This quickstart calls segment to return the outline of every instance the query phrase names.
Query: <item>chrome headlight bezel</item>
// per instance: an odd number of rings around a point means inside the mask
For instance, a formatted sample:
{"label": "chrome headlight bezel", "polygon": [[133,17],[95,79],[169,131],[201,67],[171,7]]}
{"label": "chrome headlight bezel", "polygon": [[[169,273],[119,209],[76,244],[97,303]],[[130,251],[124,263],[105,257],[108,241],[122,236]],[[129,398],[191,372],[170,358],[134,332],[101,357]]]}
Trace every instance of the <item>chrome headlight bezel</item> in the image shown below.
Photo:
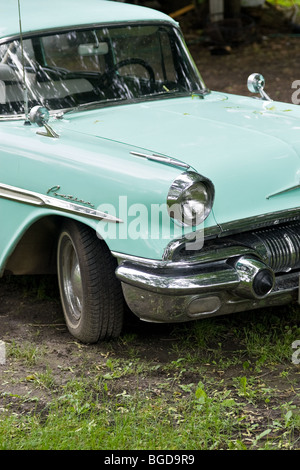
{"label": "chrome headlight bezel", "polygon": [[172,184],[169,190],[167,198],[167,204],[169,216],[182,226],[196,226],[201,224],[210,214],[214,201],[215,191],[213,183],[207,178],[195,172],[187,171],[177,177]]}

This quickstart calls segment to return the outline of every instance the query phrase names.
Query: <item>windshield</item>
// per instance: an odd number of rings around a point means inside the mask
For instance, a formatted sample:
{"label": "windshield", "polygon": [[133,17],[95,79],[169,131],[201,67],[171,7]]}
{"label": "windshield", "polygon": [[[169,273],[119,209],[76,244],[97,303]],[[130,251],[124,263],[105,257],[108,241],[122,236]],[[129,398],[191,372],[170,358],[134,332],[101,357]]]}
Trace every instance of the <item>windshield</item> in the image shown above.
{"label": "windshield", "polygon": [[166,97],[182,94],[201,93],[205,88],[200,76],[187,51],[179,32],[170,25],[151,25],[108,27],[74,30],[41,36],[24,37],[23,41],[16,40],[0,45],[0,115],[24,114],[26,99],[30,108],[36,105],[42,105],[51,110],[65,109],[97,103],[105,105]]}

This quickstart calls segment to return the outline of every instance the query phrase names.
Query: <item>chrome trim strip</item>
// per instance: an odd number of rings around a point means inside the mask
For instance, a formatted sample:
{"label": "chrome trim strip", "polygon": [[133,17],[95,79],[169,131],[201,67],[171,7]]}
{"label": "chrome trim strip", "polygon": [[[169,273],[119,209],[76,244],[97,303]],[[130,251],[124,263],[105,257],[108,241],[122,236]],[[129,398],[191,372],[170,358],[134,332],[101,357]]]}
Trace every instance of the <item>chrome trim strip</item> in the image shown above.
{"label": "chrome trim strip", "polygon": [[[74,30],[86,30],[99,28],[104,27],[119,27],[123,26],[146,25],[151,25],[155,24],[164,25],[170,26],[181,32],[181,30],[178,24],[170,18],[170,22],[162,19],[137,20],[127,21],[126,20],[113,22],[109,21],[105,22],[79,24],[56,27],[49,29],[43,29],[32,31],[27,32],[23,32],[23,39],[30,38],[42,35],[51,35],[55,34],[62,33]],[[21,34],[17,33],[12,35],[0,38],[0,45],[6,43],[16,40],[20,40],[20,35]]]}
{"label": "chrome trim strip", "polygon": [[113,251],[110,253],[115,257],[117,258],[119,264],[120,264],[125,261],[129,261],[136,264],[141,265],[155,267],[161,267],[166,265],[167,263],[161,260],[149,259],[136,256]]}
{"label": "chrome trim strip", "polygon": [[270,226],[279,225],[277,224],[300,220],[300,207],[285,210],[272,213],[263,214],[247,218],[225,223],[226,224],[220,224],[221,232],[220,236],[226,236],[230,234],[238,233]]}
{"label": "chrome trim strip", "polygon": [[11,121],[24,120],[25,116],[25,112],[24,114],[6,115],[0,115],[0,121]]}
{"label": "chrome trim strip", "polygon": [[[25,114],[25,113],[21,114],[10,114],[4,115],[6,114],[0,115],[0,121],[11,121],[24,120]],[[68,111],[72,108],[65,108],[67,109],[48,110],[50,115],[50,117],[52,117],[56,119],[61,119],[66,111]]]}
{"label": "chrome trim strip", "polygon": [[68,213],[98,220],[107,220],[108,222],[123,223],[123,221],[113,216],[91,208],[70,202],[64,201],[38,193],[2,183],[0,183],[0,198],[11,200],[31,205],[43,207]]}
{"label": "chrome trim strip", "polygon": [[298,189],[300,189],[300,184],[297,185],[293,186],[292,186],[288,188],[281,190],[275,193],[269,194],[271,195],[266,196],[266,199],[269,199],[278,195],[279,195]]}
{"label": "chrome trim strip", "polygon": [[165,156],[156,154],[151,154],[153,155],[132,151],[129,153],[135,156],[136,156],[145,158],[151,161],[154,161],[166,164],[184,168],[187,169],[191,166],[187,164],[170,157]]}
{"label": "chrome trim strip", "polygon": [[197,264],[198,265],[211,262],[226,260],[240,256],[249,255],[257,255],[256,251],[250,247],[235,245],[236,246],[222,247],[217,249],[206,251],[199,251],[194,255],[190,255],[187,257],[174,262],[172,259],[165,259],[161,260],[149,259],[134,256],[116,252],[112,252],[112,255],[116,257],[120,265],[127,261],[139,266],[151,267],[155,268],[170,267],[179,268],[188,266],[192,267]]}

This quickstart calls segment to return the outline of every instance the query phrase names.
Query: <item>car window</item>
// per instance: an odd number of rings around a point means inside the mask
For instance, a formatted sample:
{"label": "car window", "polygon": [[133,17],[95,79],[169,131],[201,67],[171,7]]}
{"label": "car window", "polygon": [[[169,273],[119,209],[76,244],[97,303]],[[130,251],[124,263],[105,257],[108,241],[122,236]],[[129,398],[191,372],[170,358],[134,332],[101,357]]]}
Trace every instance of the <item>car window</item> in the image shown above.
{"label": "car window", "polygon": [[91,103],[97,103],[105,105],[128,102],[172,96],[176,94],[189,94],[197,91],[203,91],[204,85],[196,68],[192,62],[178,31],[170,25],[126,25],[125,26],[81,29],[25,37],[22,41],[16,40],[0,45],[0,115],[23,114],[26,100],[29,108],[38,105],[46,106],[51,110],[72,108]]}
{"label": "car window", "polygon": [[98,54],[83,55],[81,52],[80,46],[84,44],[96,44],[98,40],[95,31],[79,32],[72,31],[63,34],[59,34],[42,38],[42,43],[44,54],[46,64],[53,67],[59,67],[66,68],[71,71],[88,71],[105,72],[105,60],[104,55]]}
{"label": "car window", "polygon": [[[155,79],[159,81],[170,80],[175,80],[174,65],[169,37],[167,33],[163,28],[159,29],[156,27],[149,28],[141,27],[139,31],[135,27],[133,34],[128,34],[127,30],[116,30],[112,37],[112,44],[115,54],[116,62],[126,61],[130,62],[130,59],[136,57],[138,50],[138,57],[151,67],[155,75]],[[148,78],[147,68],[133,62],[123,66],[119,72],[122,75],[134,76]]]}

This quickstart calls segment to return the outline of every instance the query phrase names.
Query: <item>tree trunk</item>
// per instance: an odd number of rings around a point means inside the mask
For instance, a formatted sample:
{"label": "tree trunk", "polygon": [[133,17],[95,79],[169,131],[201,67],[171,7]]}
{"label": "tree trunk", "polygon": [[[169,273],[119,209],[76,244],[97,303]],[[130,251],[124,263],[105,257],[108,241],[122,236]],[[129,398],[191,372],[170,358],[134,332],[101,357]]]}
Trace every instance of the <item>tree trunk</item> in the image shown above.
{"label": "tree trunk", "polygon": [[228,18],[239,18],[241,13],[241,0],[225,0],[225,16]]}

